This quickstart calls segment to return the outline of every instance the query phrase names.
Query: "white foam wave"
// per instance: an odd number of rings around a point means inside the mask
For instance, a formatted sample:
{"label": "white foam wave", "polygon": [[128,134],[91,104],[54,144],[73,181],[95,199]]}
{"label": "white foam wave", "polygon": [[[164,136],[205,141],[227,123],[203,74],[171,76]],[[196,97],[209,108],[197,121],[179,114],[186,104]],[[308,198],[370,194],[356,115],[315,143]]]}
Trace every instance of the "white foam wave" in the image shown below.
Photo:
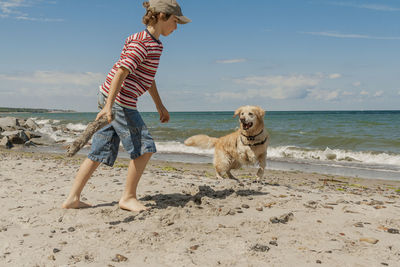
{"label": "white foam wave", "polygon": [[66,126],[66,128],[73,131],[77,131],[80,132],[85,130],[87,126],[87,125],[79,123],[75,124],[71,123],[68,123]]}
{"label": "white foam wave", "polygon": [[268,156],[278,158],[288,158],[299,159],[316,160],[323,161],[346,162],[357,162],[359,163],[370,164],[391,165],[400,166],[400,155],[393,155],[385,153],[348,151],[337,149],[333,149],[327,148],[324,150],[309,150],[291,146],[282,146],[280,147],[270,147],[268,150]]}
{"label": "white foam wave", "polygon": [[[307,149],[294,146],[280,146],[276,147],[268,146],[268,157],[271,158],[281,159],[306,160],[330,162],[333,164],[338,163],[353,163],[369,165],[390,165],[400,169],[400,155],[365,151],[351,151],[326,148],[325,150]],[[61,130],[60,127],[54,127],[59,121],[47,119],[41,120],[34,119],[41,127],[37,131],[47,135],[56,142],[64,142],[69,143],[73,142],[76,137],[76,132],[80,132],[84,131],[87,125],[80,123],[69,123],[65,126],[70,132]],[[214,149],[202,149],[194,147],[189,147],[180,142],[174,141],[168,141],[164,142],[156,142],[157,150],[162,153],[171,153],[192,154],[212,156],[214,152]]]}
{"label": "white foam wave", "polygon": [[[76,136],[75,137],[73,133],[68,133],[64,131],[59,127],[61,120],[43,119],[31,118],[41,127],[37,129],[36,130],[36,131],[45,135],[46,135],[52,139],[56,142],[60,142],[71,143],[75,140]],[[73,124],[75,123],[69,123],[65,125],[65,128],[70,131],[77,132],[82,132],[86,129],[87,125],[85,124],[79,123]]]}
{"label": "white foam wave", "polygon": [[50,123],[50,120],[49,119],[45,119],[41,120],[34,119],[35,122],[39,125],[46,125]]}
{"label": "white foam wave", "polygon": [[43,125],[52,124],[50,125],[58,124],[62,121],[58,120],[44,119],[42,119],[32,118],[30,119],[34,120],[37,124],[42,126]]}
{"label": "white foam wave", "polygon": [[214,151],[214,149],[201,149],[199,148],[186,146],[182,143],[174,141],[169,141],[167,142],[156,142],[157,151],[159,152],[166,153],[185,153],[203,155],[213,155]]}
{"label": "white foam wave", "polygon": [[[381,165],[393,165],[400,168],[400,155],[393,155],[385,153],[360,152],[326,148],[325,150],[312,150],[291,146],[270,147],[267,150],[268,157],[272,158],[283,159],[288,158],[302,160],[327,161],[334,162],[342,162]],[[157,150],[162,153],[184,153],[204,155],[213,155],[215,149],[203,149],[185,146],[183,143],[170,141],[172,142],[156,142]]]}
{"label": "white foam wave", "polygon": [[68,136],[59,129],[53,128],[50,124],[46,124],[36,130],[36,131],[40,133],[44,134],[48,136],[56,142],[67,142],[67,143],[75,141],[73,137]]}

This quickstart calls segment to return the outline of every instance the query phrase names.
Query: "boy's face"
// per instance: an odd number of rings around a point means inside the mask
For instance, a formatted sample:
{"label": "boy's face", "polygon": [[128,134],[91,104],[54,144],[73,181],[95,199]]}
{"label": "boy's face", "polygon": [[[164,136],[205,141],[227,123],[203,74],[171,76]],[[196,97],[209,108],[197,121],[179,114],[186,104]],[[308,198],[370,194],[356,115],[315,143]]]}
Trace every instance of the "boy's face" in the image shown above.
{"label": "boy's face", "polygon": [[161,33],[163,36],[167,36],[171,34],[173,31],[177,29],[177,24],[178,20],[175,15],[171,15],[168,20],[165,21],[161,19],[161,20],[158,21],[161,23]]}

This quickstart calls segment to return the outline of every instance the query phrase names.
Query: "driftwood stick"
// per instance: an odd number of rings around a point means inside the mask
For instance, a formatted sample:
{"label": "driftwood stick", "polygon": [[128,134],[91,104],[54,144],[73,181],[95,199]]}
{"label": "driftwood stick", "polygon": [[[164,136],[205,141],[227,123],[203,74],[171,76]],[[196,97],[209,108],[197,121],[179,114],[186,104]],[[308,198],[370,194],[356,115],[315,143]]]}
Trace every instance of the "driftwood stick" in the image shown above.
{"label": "driftwood stick", "polygon": [[68,147],[66,154],[69,158],[73,156],[88,142],[95,132],[102,128],[108,124],[109,124],[106,116],[102,116],[99,120],[96,120],[88,124],[88,125],[84,132],[70,145]]}

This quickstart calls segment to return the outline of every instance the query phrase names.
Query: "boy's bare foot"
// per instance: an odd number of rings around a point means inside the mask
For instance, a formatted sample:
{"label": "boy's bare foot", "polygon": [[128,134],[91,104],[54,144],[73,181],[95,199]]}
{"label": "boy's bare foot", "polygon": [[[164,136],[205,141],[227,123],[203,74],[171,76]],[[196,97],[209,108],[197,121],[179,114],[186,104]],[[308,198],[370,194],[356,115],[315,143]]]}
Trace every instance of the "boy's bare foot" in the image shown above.
{"label": "boy's bare foot", "polygon": [[73,200],[71,201],[67,200],[62,204],[62,208],[67,209],[75,209],[86,208],[91,207],[91,205],[86,203],[79,200]]}
{"label": "boy's bare foot", "polygon": [[131,211],[136,212],[147,210],[149,209],[149,208],[145,206],[136,199],[134,198],[130,198],[125,200],[121,199],[119,202],[119,207],[122,209]]}

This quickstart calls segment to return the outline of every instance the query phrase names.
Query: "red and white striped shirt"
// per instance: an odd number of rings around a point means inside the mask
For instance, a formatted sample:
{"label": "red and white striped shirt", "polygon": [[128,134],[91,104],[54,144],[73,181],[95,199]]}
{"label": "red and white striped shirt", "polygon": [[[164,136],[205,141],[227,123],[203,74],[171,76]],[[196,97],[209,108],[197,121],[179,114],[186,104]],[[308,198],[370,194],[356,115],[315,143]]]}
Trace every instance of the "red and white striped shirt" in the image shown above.
{"label": "red and white striped shirt", "polygon": [[114,65],[108,74],[106,80],[100,88],[101,92],[105,95],[108,96],[112,79],[113,79],[119,67],[123,66],[130,72],[125,80],[122,84],[121,88],[115,99],[116,103],[123,107],[131,109],[136,109],[137,98],[146,92],[152,84],[159,64],[159,60],[162,53],[163,47],[162,43],[156,39],[146,30],[129,36],[126,40],[119,60]]}

